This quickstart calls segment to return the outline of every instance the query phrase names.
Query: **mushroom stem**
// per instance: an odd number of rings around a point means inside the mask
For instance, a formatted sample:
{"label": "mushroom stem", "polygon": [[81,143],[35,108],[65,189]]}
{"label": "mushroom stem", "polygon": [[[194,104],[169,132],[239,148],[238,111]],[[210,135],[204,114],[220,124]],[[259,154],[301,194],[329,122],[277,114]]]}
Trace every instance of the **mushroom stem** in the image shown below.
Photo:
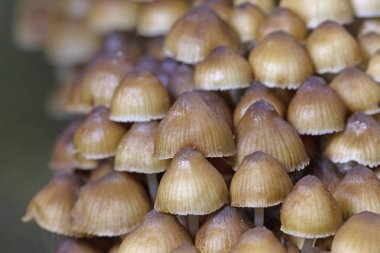
{"label": "mushroom stem", "polygon": [[233,89],[228,91],[231,99],[234,105],[236,105],[240,100],[240,98],[242,94],[242,89]]}
{"label": "mushroom stem", "polygon": [[157,192],[158,184],[157,174],[147,174],[147,178],[148,188],[151,199],[153,202],[155,201]]}
{"label": "mushroom stem", "polygon": [[264,224],[264,208],[254,208],[254,223],[256,227],[262,227]]}
{"label": "mushroom stem", "polygon": [[188,215],[188,223],[189,231],[192,237],[195,238],[195,236],[199,228],[199,220],[197,215]]}
{"label": "mushroom stem", "polygon": [[188,229],[188,225],[187,218],[186,216],[178,215],[177,216],[177,217],[180,223],[184,226],[187,231]]}
{"label": "mushroom stem", "polygon": [[302,252],[304,251],[312,248],[315,242],[315,241],[314,237],[313,239],[305,238],[302,248]]}

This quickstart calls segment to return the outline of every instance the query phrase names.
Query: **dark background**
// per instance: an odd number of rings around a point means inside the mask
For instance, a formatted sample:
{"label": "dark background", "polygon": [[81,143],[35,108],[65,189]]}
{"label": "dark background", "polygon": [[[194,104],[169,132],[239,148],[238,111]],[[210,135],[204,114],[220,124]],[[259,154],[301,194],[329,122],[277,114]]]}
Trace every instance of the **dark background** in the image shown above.
{"label": "dark background", "polygon": [[59,238],[55,235],[43,231],[32,223],[22,223],[21,218],[24,214],[29,199],[49,180],[51,173],[47,168],[47,164],[54,139],[65,124],[48,118],[45,108],[45,101],[54,84],[52,78],[53,69],[47,65],[42,53],[28,53],[17,50],[13,45],[11,31],[11,25],[13,17],[13,10],[18,0],[0,0],[0,130],[0,253],[35,252],[52,252]]}

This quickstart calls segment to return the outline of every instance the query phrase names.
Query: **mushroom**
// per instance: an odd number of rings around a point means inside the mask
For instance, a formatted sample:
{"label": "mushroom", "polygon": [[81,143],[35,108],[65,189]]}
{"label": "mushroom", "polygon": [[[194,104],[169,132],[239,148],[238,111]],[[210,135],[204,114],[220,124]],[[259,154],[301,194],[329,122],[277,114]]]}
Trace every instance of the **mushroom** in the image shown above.
{"label": "mushroom", "polygon": [[380,233],[379,229],[380,225],[380,215],[366,211],[354,215],[348,219],[348,220],[337,232],[333,240],[331,251],[331,253],[344,253],[348,252],[353,253],[370,253],[377,252],[380,248]]}
{"label": "mushroom", "polygon": [[369,62],[367,66],[366,73],[372,77],[375,81],[379,83],[380,81],[380,70],[379,72],[380,66],[380,50],[379,50],[371,57]]}
{"label": "mushroom", "polygon": [[255,77],[266,86],[273,88],[275,87],[285,89],[297,89],[313,72],[313,66],[311,60],[306,52],[292,36],[282,31],[278,31],[270,34],[261,41],[258,44],[249,54],[249,60]]}
{"label": "mushroom", "polygon": [[[338,73],[342,70],[348,67],[352,67],[358,65],[362,60],[362,55],[360,47],[358,43],[349,33],[344,27],[332,21],[327,21],[322,23],[314,30],[311,33],[308,37],[306,43],[306,47],[318,74],[332,73],[333,74]],[[344,2],[343,0],[338,2]]]}
{"label": "mushroom", "polygon": [[123,125],[113,122],[108,119],[110,113],[108,109],[104,107],[96,107],[81,123],[76,130],[73,141],[74,151],[82,155],[87,159],[102,159],[114,156],[118,143],[126,131]]}
{"label": "mushroom", "polygon": [[71,213],[73,228],[77,232],[88,235],[112,237],[126,234],[139,225],[145,215],[150,209],[150,203],[149,198],[144,189],[136,180],[126,173],[121,173],[113,171],[98,179],[89,182],[81,189],[79,197]]}
{"label": "mushroom", "polygon": [[78,197],[79,191],[82,184],[81,180],[75,175],[67,173],[59,173],[54,176],[47,185],[36,194],[30,202],[25,215],[22,219],[23,222],[27,222],[33,220],[41,227],[49,231],[67,236],[76,237],[80,236],[80,234],[73,230],[70,213]]}
{"label": "mushroom", "polygon": [[301,42],[305,39],[307,32],[306,26],[302,19],[289,9],[280,7],[276,7],[278,8],[273,9],[269,14],[264,20],[260,26],[258,32],[258,39],[261,40],[273,32],[282,31],[287,33],[294,37],[296,40]]}
{"label": "mushroom", "polygon": [[125,237],[120,246],[119,253],[128,253],[132,252],[137,253],[154,253],[171,252],[172,250],[185,243],[192,243],[192,240],[190,236],[183,226],[179,223],[175,216],[168,214],[160,213],[153,210],[146,214],[141,224],[134,230]]}
{"label": "mushroom", "polygon": [[[206,6],[202,5],[192,9],[177,21],[166,36],[164,47],[164,51],[167,56],[184,63],[189,64],[195,64],[201,61],[215,48],[221,45],[229,46],[233,49],[238,50],[240,42],[238,36],[231,27],[218,16],[213,10]],[[209,35],[212,34],[212,36],[204,36],[206,30]],[[187,42],[191,40],[191,44]]]}
{"label": "mushroom", "polygon": [[302,170],[305,166],[309,164],[309,158],[306,153],[304,145],[297,133],[289,124],[278,115],[272,105],[262,100],[259,100],[249,107],[243,118],[239,122],[236,129],[237,135],[237,164],[241,163],[244,157],[256,151],[261,151],[273,156],[275,158],[286,168],[287,172],[291,172],[297,170]]}
{"label": "mushroom", "polygon": [[236,172],[232,179],[230,187],[231,201],[231,205],[235,207],[243,207],[254,208],[254,215],[255,226],[259,227],[264,225],[264,208],[277,205],[283,202],[286,196],[291,192],[293,185],[283,166],[273,157],[260,151],[246,156],[237,168]]}
{"label": "mushroom", "polygon": [[216,211],[229,201],[228,189],[223,177],[213,165],[209,163],[201,153],[190,148],[185,148],[176,154],[168,168],[161,179],[158,189],[154,207],[156,211],[178,215],[187,216],[190,235],[195,236],[199,226],[199,215],[205,215]]}
{"label": "mushroom", "polygon": [[332,135],[327,144],[325,151],[326,156],[335,163],[346,163],[352,161],[354,161],[366,166],[373,167],[380,165],[380,125],[376,120],[371,117],[361,113],[355,113],[347,119],[347,123],[344,132],[339,133]]}
{"label": "mushroom", "polygon": [[298,237],[305,238],[302,248],[304,250],[311,248],[317,238],[324,238],[335,234],[336,230],[342,225],[342,213],[340,207],[329,192],[324,187],[320,180],[313,176],[308,175],[304,177],[297,182],[292,191],[286,198],[283,203],[280,216],[281,220],[281,231],[288,234]]}
{"label": "mushroom", "polygon": [[196,235],[195,240],[195,245],[201,252],[206,253],[218,252],[221,253],[228,253],[233,246],[237,242],[239,238],[245,231],[249,229],[249,225],[247,221],[241,217],[241,216],[235,208],[229,206],[225,206],[225,207],[210,215],[204,223],[200,228]]}
{"label": "mushroom", "polygon": [[287,252],[285,248],[277,239],[272,232],[264,227],[257,227],[246,231],[240,238],[231,251],[231,253],[245,253],[256,252],[277,253],[285,253]]}
{"label": "mushroom", "polygon": [[364,166],[358,165],[347,173],[339,183],[333,193],[333,195],[337,202],[341,206],[344,218],[347,219],[351,216],[357,213],[364,211],[369,211],[375,213],[380,214],[380,181],[374,173],[370,170]]}
{"label": "mushroom", "polygon": [[299,134],[308,135],[323,135],[343,131],[345,126],[345,120],[347,112],[344,103],[338,96],[326,83],[321,77],[312,76],[305,81],[299,88],[288,106],[287,117],[288,122],[296,129]]}
{"label": "mushroom", "polygon": [[188,11],[189,7],[187,1],[183,0],[157,0],[146,4],[142,5],[141,11],[138,16],[136,29],[138,34],[142,36],[149,37],[153,37],[165,35],[171,28],[176,21],[180,18]]}
{"label": "mushroom", "polygon": [[293,11],[305,21],[308,29],[314,29],[322,23],[328,20],[336,22],[340,24],[347,24],[352,23],[354,19],[351,7],[348,1],[334,0],[280,0],[280,6],[287,8]]}
{"label": "mushroom", "polygon": [[380,112],[380,86],[367,74],[363,72],[357,68],[352,67],[344,70],[337,76],[331,81],[330,86],[338,95],[343,101],[347,107],[351,112],[362,112],[366,114],[374,114]]}
{"label": "mushroom", "polygon": [[146,174],[150,196],[153,202],[155,200],[158,184],[157,173],[164,172],[169,165],[169,160],[159,160],[154,157],[154,139],[157,131],[158,123],[154,121],[149,122],[134,123],[130,129],[121,140],[117,148],[115,156],[115,171],[123,171],[141,173]]}

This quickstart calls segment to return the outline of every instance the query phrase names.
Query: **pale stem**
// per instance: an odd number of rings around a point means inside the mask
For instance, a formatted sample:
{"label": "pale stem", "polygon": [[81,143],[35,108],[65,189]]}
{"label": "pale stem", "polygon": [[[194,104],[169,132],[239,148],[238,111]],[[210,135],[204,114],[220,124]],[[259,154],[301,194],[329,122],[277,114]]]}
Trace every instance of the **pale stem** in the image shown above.
{"label": "pale stem", "polygon": [[188,227],[187,216],[179,215],[177,215],[177,218],[182,225],[183,225],[186,230],[188,230]]}
{"label": "pale stem", "polygon": [[313,239],[305,238],[302,248],[302,252],[303,251],[310,249],[314,246],[315,241],[314,237]]}
{"label": "pale stem", "polygon": [[189,231],[192,237],[195,238],[195,236],[199,228],[199,219],[197,215],[188,215],[188,221]]}
{"label": "pale stem", "polygon": [[147,178],[148,188],[151,199],[153,202],[155,201],[157,192],[158,184],[157,174],[147,174]]}
{"label": "pale stem", "polygon": [[264,208],[254,208],[254,221],[255,227],[262,227],[264,224]]}

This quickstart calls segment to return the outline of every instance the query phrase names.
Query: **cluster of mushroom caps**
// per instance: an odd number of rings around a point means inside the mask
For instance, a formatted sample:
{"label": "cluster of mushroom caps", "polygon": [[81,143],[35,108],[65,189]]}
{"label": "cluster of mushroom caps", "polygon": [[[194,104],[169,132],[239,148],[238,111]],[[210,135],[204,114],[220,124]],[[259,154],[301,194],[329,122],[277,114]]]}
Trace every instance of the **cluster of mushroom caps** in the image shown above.
{"label": "cluster of mushroom caps", "polygon": [[77,115],[57,139],[49,166],[54,172],[53,179],[31,200],[23,221],[33,220],[44,229],[67,237],[58,247],[57,252],[118,252],[123,253],[160,252],[253,252],[274,253],[297,252],[380,253],[380,85],[380,18],[380,0],[298,0],[234,0],[158,0],[154,1],[102,0],[25,0],[20,8],[15,33],[17,43],[25,49],[43,49],[56,70],[59,83],[50,103],[50,110],[57,116]]}

